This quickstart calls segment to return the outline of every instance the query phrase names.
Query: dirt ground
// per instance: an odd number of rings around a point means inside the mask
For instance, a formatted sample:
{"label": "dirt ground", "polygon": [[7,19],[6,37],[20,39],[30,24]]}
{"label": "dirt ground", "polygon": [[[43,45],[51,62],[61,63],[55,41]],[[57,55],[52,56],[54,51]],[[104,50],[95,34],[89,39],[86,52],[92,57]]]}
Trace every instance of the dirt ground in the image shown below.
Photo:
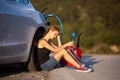
{"label": "dirt ground", "polygon": [[48,71],[39,71],[31,72],[22,70],[19,66],[15,65],[9,65],[5,66],[0,66],[0,80],[49,80],[47,79],[48,77]]}

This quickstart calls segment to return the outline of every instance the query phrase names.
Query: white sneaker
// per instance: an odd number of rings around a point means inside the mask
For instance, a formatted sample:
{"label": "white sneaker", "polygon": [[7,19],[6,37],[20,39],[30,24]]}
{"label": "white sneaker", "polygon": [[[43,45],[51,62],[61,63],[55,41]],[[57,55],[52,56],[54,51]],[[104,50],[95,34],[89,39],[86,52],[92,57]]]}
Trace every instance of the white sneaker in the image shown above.
{"label": "white sneaker", "polygon": [[86,67],[86,65],[84,64],[82,64],[81,67]]}
{"label": "white sneaker", "polygon": [[79,72],[91,72],[92,70],[93,69],[89,68],[81,66],[80,68],[76,68],[76,71]]}

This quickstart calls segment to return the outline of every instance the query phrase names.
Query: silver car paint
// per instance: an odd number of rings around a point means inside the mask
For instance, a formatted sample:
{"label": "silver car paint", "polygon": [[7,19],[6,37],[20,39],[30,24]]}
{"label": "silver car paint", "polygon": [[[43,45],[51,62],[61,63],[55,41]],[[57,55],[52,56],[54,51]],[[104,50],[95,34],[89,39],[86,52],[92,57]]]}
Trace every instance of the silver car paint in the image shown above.
{"label": "silver car paint", "polygon": [[33,38],[35,34],[35,33],[39,26],[44,26],[42,27],[46,28],[45,20],[43,14],[37,11],[33,8],[31,3],[27,4],[22,4],[14,2],[6,1],[2,0],[1,2],[0,0],[0,64],[17,63],[22,62],[26,62],[28,59],[30,52]]}

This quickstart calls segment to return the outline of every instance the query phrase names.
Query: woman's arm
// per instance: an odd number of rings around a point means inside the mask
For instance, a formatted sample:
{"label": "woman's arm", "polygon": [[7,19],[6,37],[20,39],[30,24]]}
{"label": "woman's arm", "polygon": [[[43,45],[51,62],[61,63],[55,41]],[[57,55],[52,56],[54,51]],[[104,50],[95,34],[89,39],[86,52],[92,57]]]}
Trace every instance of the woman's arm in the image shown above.
{"label": "woman's arm", "polygon": [[50,41],[50,45],[54,47],[54,48],[58,48],[59,47],[55,45],[51,42]]}
{"label": "woman's arm", "polygon": [[68,46],[73,46],[73,42],[69,42],[59,47],[55,48],[48,43],[47,41],[43,40],[42,39],[38,45],[38,47],[40,43],[43,47],[44,47],[55,53],[56,53],[65,48]]}
{"label": "woman's arm", "polygon": [[57,38],[58,46],[54,45],[51,41],[50,44],[51,45],[55,48],[57,48],[61,46],[62,46],[61,40],[60,39],[60,35],[58,35]]}
{"label": "woman's arm", "polygon": [[62,46],[62,43],[60,39],[60,35],[58,36],[57,37],[58,43],[58,47]]}

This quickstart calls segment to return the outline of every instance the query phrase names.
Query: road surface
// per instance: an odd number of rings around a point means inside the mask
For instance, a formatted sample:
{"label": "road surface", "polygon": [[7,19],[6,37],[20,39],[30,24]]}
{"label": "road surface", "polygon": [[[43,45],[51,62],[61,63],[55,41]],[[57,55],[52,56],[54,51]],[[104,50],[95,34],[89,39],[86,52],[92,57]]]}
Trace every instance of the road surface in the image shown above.
{"label": "road surface", "polygon": [[0,68],[0,80],[120,80],[120,56],[114,55],[83,55],[83,62],[89,66],[92,66],[94,70],[93,72],[87,73],[77,72],[73,69],[67,68],[61,68],[55,69],[51,71],[48,72],[48,71],[29,72],[23,71],[20,67],[12,66],[8,66],[4,67],[4,66]]}
{"label": "road surface", "polygon": [[83,58],[83,62],[89,66],[92,66],[94,70],[93,72],[88,73],[76,72],[74,69],[64,68],[55,69],[49,72],[48,77],[49,80],[120,80],[120,56],[114,55],[84,55]]}

